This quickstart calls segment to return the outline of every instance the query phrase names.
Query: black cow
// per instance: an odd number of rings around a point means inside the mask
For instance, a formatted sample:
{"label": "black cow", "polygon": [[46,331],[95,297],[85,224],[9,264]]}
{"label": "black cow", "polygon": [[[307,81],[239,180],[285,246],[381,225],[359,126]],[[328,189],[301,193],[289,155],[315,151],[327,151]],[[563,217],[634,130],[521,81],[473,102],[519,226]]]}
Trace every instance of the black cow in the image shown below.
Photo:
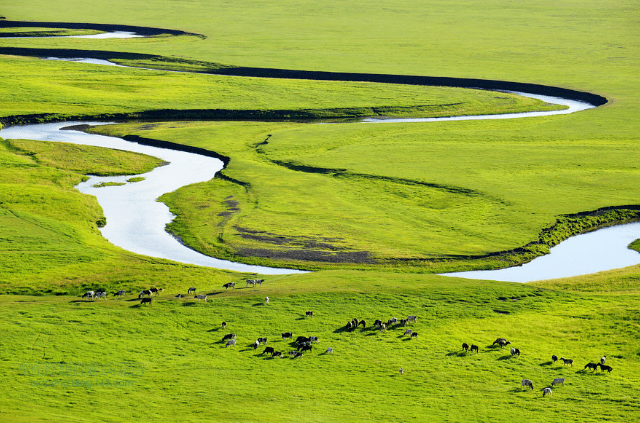
{"label": "black cow", "polygon": [[152,303],[152,298],[148,297],[146,298],[142,298],[141,300],[141,304],[147,304],[151,305]]}
{"label": "black cow", "polygon": [[609,372],[609,373],[613,370],[612,367],[611,367],[607,365],[599,364],[601,371],[605,371],[605,370]]}
{"label": "black cow", "polygon": [[235,288],[235,282],[230,282],[225,284],[222,286],[226,288],[225,289],[231,288]]}
{"label": "black cow", "polygon": [[598,363],[589,363],[585,365],[584,369],[591,369],[593,371],[597,370],[597,369],[599,365]]}
{"label": "black cow", "polygon": [[282,333],[282,339],[287,339],[287,338],[291,339],[293,337],[293,333],[291,332],[284,332],[286,333]]}
{"label": "black cow", "polygon": [[266,347],[264,351],[260,354],[270,353],[273,354],[274,352],[274,348],[272,347]]}
{"label": "black cow", "polygon": [[306,311],[306,317],[312,317],[314,316],[314,312],[312,311]]}
{"label": "black cow", "polygon": [[236,335],[234,333],[230,333],[225,335],[224,336],[222,340],[223,341],[236,338]]}
{"label": "black cow", "polygon": [[467,343],[463,343],[462,345],[462,349],[466,352],[468,352],[469,346]]}
{"label": "black cow", "polygon": [[304,345],[300,345],[297,349],[297,351],[303,351],[301,352],[308,351],[312,352],[312,345],[308,344],[302,344]]}
{"label": "black cow", "polygon": [[476,351],[474,352],[479,353],[479,347],[477,345],[473,345],[473,343],[470,348],[471,352]]}
{"label": "black cow", "polygon": [[301,343],[309,342],[310,340],[310,338],[303,336],[298,336],[296,340],[296,342],[300,344]]}
{"label": "black cow", "polygon": [[259,337],[258,339],[257,337],[257,342],[261,344],[263,343],[266,344],[267,342],[267,338],[265,337]]}

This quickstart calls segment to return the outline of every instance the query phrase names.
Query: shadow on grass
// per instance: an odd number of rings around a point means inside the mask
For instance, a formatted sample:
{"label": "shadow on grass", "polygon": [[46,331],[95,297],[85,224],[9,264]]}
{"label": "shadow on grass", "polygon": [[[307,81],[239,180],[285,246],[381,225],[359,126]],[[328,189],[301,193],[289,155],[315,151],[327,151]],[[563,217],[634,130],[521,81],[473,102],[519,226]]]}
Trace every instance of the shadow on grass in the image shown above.
{"label": "shadow on grass", "polygon": [[462,351],[460,352],[451,352],[446,354],[447,357],[455,356],[462,357],[469,355],[469,353]]}
{"label": "shadow on grass", "polygon": [[549,366],[553,364],[553,361],[546,361],[548,362],[544,362],[539,365],[541,366]]}
{"label": "shadow on grass", "polygon": [[186,306],[197,306],[195,305],[199,304],[194,301],[186,301],[181,305]]}
{"label": "shadow on grass", "polygon": [[515,357],[510,355],[508,356],[502,356],[496,359],[500,361],[505,360],[509,360]]}

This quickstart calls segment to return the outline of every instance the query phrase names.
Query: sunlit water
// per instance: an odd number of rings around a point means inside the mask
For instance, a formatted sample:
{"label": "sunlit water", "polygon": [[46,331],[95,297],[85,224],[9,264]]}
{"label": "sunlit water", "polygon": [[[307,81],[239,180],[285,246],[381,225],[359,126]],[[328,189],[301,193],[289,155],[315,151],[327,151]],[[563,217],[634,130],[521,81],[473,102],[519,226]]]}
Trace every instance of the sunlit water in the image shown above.
{"label": "sunlit water", "polygon": [[640,222],[604,228],[572,237],[550,249],[550,254],[539,257],[528,263],[519,266],[497,270],[448,273],[442,275],[473,279],[520,282],[526,282],[575,276],[588,274],[640,264],[640,254],[634,250],[628,248],[629,244],[640,238]]}
{"label": "sunlit water", "polygon": [[21,37],[1,37],[0,33],[0,38],[5,39],[23,39],[46,38],[72,38],[95,39],[131,38],[145,37],[142,35],[136,34],[135,32],[123,31],[115,31],[111,32],[105,32],[96,34],[88,35],[75,35],[43,36]]}

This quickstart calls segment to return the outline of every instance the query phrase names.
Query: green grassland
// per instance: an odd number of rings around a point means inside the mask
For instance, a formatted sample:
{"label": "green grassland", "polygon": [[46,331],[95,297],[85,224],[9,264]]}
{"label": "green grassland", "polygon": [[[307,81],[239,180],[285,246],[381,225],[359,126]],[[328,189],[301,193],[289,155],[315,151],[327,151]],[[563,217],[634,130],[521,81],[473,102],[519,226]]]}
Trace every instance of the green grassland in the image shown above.
{"label": "green grassland", "polygon": [[[9,1],[0,6],[0,14],[10,20],[123,24],[175,29],[203,35],[130,39],[0,39],[0,47],[85,50],[156,55],[161,60],[120,62],[145,67],[196,71],[237,66],[324,71],[477,78],[550,85],[599,94],[610,100],[605,106],[571,115],[502,121],[396,124],[269,122],[184,122],[188,110],[309,111],[309,117],[342,119],[374,114],[424,116],[540,109],[541,104],[505,94],[433,87],[246,78],[98,66],[0,55],[0,117],[5,122],[60,120],[73,117],[132,118],[166,110],[169,122],[131,122],[98,129],[109,134],[132,135],[201,147],[231,158],[219,179],[183,188],[162,198],[178,216],[170,228],[192,247],[220,257],[312,268],[314,273],[267,277],[261,288],[244,288],[244,279],[257,276],[180,264],[133,254],[107,243],[97,228],[106,222],[96,200],[72,189],[89,174],[139,174],[163,163],[141,155],[53,143],[3,139],[0,143],[0,323],[2,329],[0,421],[334,421],[338,422],[405,421],[636,421],[640,406],[640,266],[566,279],[525,284],[464,280],[428,274],[435,271],[506,265],[533,256],[567,235],[638,216],[618,209],[601,216],[570,216],[604,207],[637,206],[640,93],[639,8],[636,1],[480,2],[453,1],[317,2],[301,1],[224,3],[219,1],[65,0],[57,3]],[[402,336],[404,329],[344,331],[343,326],[354,317],[372,321],[417,314],[417,340]],[[286,354],[293,346],[279,337],[284,331],[321,338],[314,351],[294,360]],[[286,356],[281,359],[267,357],[249,346],[260,335]],[[166,288],[150,307],[139,304],[136,293],[152,286]],[[612,373],[584,371],[583,366],[606,354]],[[518,256],[468,258],[536,243]],[[209,296],[207,302],[173,297],[193,286]],[[520,358],[490,344],[500,336],[522,351]],[[108,300],[81,300],[84,290],[108,290]],[[316,261],[328,254],[361,259],[359,263]],[[557,376],[567,380],[544,399],[541,391]],[[551,363],[551,354],[575,359],[574,368]],[[228,348],[220,341],[224,333],[237,333],[238,345]],[[462,353],[462,342],[479,345],[480,354]],[[520,388],[523,377],[534,381],[534,391]],[[123,300],[112,299],[117,289],[129,291]],[[298,252],[313,252],[308,260],[299,260]],[[236,289],[223,290],[226,282],[236,282]],[[556,231],[542,232],[558,221]]]}
{"label": "green grassland", "polygon": [[[630,421],[639,409],[638,346],[638,291],[598,293],[563,292],[526,285],[471,281],[454,283],[434,276],[402,276],[371,272],[323,272],[306,276],[268,278],[263,287],[224,291],[219,285],[201,287],[209,296],[207,303],[186,299],[179,300],[165,292],[150,306],[141,306],[129,296],[122,300],[90,301],[60,297],[1,296],[1,315],[5,323],[2,374],[6,393],[0,400],[3,421],[77,421],[170,420],[178,416],[181,421],[378,421],[494,421],[497,417],[543,421],[560,418],[571,421]],[[366,319],[369,327],[376,318],[402,317],[417,313],[418,322],[408,326],[419,334],[415,340],[403,335],[405,328],[342,330],[345,323],[355,317]],[[321,338],[312,351],[295,360],[287,354],[294,347],[279,336],[284,331]],[[271,358],[250,346],[260,335],[268,338],[267,345],[285,353],[285,358]],[[597,361],[604,353],[614,370],[611,374],[582,370],[586,363]],[[523,352],[519,358],[491,344],[497,337],[506,337]],[[541,390],[557,377],[567,378],[565,386],[554,387],[552,397],[543,398]],[[551,362],[552,354],[576,360],[573,367]],[[463,342],[479,345],[480,354],[464,353],[460,347]],[[229,348],[221,339],[225,333],[236,333],[237,345]],[[522,378],[534,380],[534,391],[520,387]],[[314,318],[304,318],[305,310],[315,310]],[[27,404],[24,399],[38,397],[36,404]],[[267,307],[263,301],[265,294],[272,299]],[[99,384],[89,388],[72,383]],[[219,326],[223,320],[229,325],[225,331]],[[330,345],[335,353],[323,353]]]}

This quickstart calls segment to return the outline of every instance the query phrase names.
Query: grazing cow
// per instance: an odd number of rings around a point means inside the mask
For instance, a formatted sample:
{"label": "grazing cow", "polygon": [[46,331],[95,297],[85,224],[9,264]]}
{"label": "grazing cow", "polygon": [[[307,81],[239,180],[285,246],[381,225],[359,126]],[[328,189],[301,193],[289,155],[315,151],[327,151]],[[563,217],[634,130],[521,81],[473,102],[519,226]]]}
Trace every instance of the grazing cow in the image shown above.
{"label": "grazing cow", "polygon": [[390,328],[393,322],[392,323],[392,319],[390,319],[386,322],[386,326]]}
{"label": "grazing cow", "polygon": [[272,347],[266,347],[264,351],[260,354],[270,353],[273,354],[274,352],[274,348]]}
{"label": "grazing cow", "polygon": [[301,352],[308,351],[312,352],[312,345],[308,344],[302,344],[304,345],[300,345],[297,349],[299,351],[303,351]]}
{"label": "grazing cow", "polygon": [[374,326],[374,327],[382,325],[382,321],[378,319],[376,321],[375,319]]}
{"label": "grazing cow", "polygon": [[479,353],[479,347],[477,345],[473,345],[473,343],[470,348],[471,352],[476,351],[474,352]]}
{"label": "grazing cow", "polygon": [[148,297],[146,298],[142,298],[141,301],[140,305],[141,304],[147,304],[151,305],[152,303],[152,298]]}
{"label": "grazing cow", "polygon": [[382,331],[386,331],[386,327],[387,327],[385,323],[381,323],[380,328],[381,333]]}
{"label": "grazing cow", "polygon": [[282,339],[288,339],[286,338],[292,339],[293,335],[293,333],[291,332],[284,332],[286,333],[282,333]]}
{"label": "grazing cow", "polygon": [[174,297],[180,299],[184,297],[181,293],[179,293]]}
{"label": "grazing cow", "polygon": [[553,363],[557,362],[558,359],[556,355],[552,355],[552,359]]}
{"label": "grazing cow", "polygon": [[524,379],[523,378],[521,386],[524,387],[530,387],[532,391],[534,389],[532,380]]}
{"label": "grazing cow", "polygon": [[556,386],[556,385],[561,383],[562,385],[563,386],[564,386],[565,378],[555,378],[552,383],[552,386]]}
{"label": "grazing cow", "polygon": [[562,360],[564,363],[564,365],[570,365],[572,368],[573,361],[575,360],[571,359],[566,359],[563,357],[561,357],[560,360]]}
{"label": "grazing cow", "polygon": [[589,363],[585,365],[584,369],[591,369],[593,371],[597,370],[597,369],[599,365],[598,363]]}
{"label": "grazing cow", "polygon": [[326,351],[326,353],[333,353],[333,351],[334,351],[332,347],[328,347]]}
{"label": "grazing cow", "polygon": [[226,329],[227,325],[226,321],[223,321],[222,324],[222,329]]}
{"label": "grazing cow", "polygon": [[126,291],[124,290],[120,290],[115,293],[115,297],[120,298],[126,294]]}
{"label": "grazing cow", "polygon": [[306,317],[312,317],[314,316],[314,312],[312,311],[306,311]]}
{"label": "grazing cow", "polygon": [[398,320],[396,317],[394,317],[390,319],[391,323],[393,324],[397,324]]}
{"label": "grazing cow", "polygon": [[247,288],[250,284],[251,285],[255,288],[256,282],[255,284],[255,280],[247,279],[246,282],[246,286]]}
{"label": "grazing cow", "polygon": [[359,324],[359,320],[357,318],[353,318],[355,319],[352,319],[352,324],[353,328],[356,328]]}
{"label": "grazing cow", "polygon": [[253,345],[254,350],[256,350],[260,344],[258,341],[255,341]]}
{"label": "grazing cow", "polygon": [[223,285],[226,291],[229,288],[234,288],[235,290],[235,282],[230,282]]}
{"label": "grazing cow", "polygon": [[411,338],[416,338],[418,337],[418,333],[417,332],[413,332],[412,334],[411,332]]}
{"label": "grazing cow", "polygon": [[259,337],[258,339],[257,337],[257,342],[261,344],[263,343],[266,344],[267,342],[267,338],[265,337]]}
{"label": "grazing cow", "polygon": [[400,368],[399,371],[400,375],[403,375],[403,368]]}
{"label": "grazing cow", "polygon": [[404,333],[404,335],[412,335],[412,330],[410,329],[406,329]]}
{"label": "grazing cow", "polygon": [[600,360],[600,364],[603,364],[604,365],[606,361],[606,356],[603,356]]}
{"label": "grazing cow", "polygon": [[510,349],[511,356],[517,355],[520,356],[520,350],[517,348],[511,348],[511,351]]}
{"label": "grazing cow", "polygon": [[407,319],[401,319],[400,322],[401,326],[404,327],[407,325],[408,321]]}
{"label": "grazing cow", "polygon": [[547,394],[551,395],[552,393],[552,392],[551,388],[547,387],[543,389],[543,397],[547,395]]}
{"label": "grazing cow", "polygon": [[361,325],[362,325],[363,329],[366,328],[367,323],[366,320],[362,320],[358,323]]}
{"label": "grazing cow", "polygon": [[196,291],[196,288],[195,287],[191,287],[189,288],[188,289],[188,294],[192,293],[192,291],[195,295]]}
{"label": "grazing cow", "polygon": [[94,299],[95,295],[95,292],[93,291],[88,291],[84,294],[83,294],[82,298],[87,298]]}
{"label": "grazing cow", "polygon": [[269,299],[268,295],[265,299],[265,305],[268,305],[269,303]]}
{"label": "grazing cow", "polygon": [[226,347],[236,345],[236,339],[231,339],[226,343]]}
{"label": "grazing cow", "polygon": [[151,291],[149,290],[142,290],[139,295],[139,300],[143,295],[150,296],[151,296]]}
{"label": "grazing cow", "polygon": [[162,288],[150,288],[149,291],[154,294],[158,295],[165,290]]}
{"label": "grazing cow", "polygon": [[498,338],[491,344],[493,345],[497,344],[502,348],[500,349],[505,348],[503,347],[512,343],[504,338]]}
{"label": "grazing cow", "polygon": [[416,323],[417,318],[418,317],[414,315],[412,316],[408,316],[407,318],[407,322],[412,322]]}
{"label": "grazing cow", "polygon": [[319,340],[317,336],[310,336],[309,338],[309,342],[319,342]]}
{"label": "grazing cow", "polygon": [[236,338],[236,335],[234,333],[230,333],[225,335],[224,334],[222,341],[228,340]]}
{"label": "grazing cow", "polygon": [[194,298],[198,299],[198,301],[202,300],[203,298],[206,303],[207,301],[207,295],[199,294],[201,295],[196,295]]}
{"label": "grazing cow", "polygon": [[600,364],[600,369],[602,372],[606,370],[607,371],[610,373],[613,370],[611,366]]}
{"label": "grazing cow", "polygon": [[95,295],[96,300],[97,299],[104,298],[106,301],[107,293],[103,291],[97,291]]}
{"label": "grazing cow", "polygon": [[463,343],[462,345],[462,349],[466,352],[468,352],[469,346],[467,343]]}
{"label": "grazing cow", "polygon": [[310,342],[310,338],[303,336],[298,336],[296,340],[297,343],[301,343]]}
{"label": "grazing cow", "polygon": [[272,357],[281,357],[282,359],[282,352],[278,351],[275,351],[272,353]]}

